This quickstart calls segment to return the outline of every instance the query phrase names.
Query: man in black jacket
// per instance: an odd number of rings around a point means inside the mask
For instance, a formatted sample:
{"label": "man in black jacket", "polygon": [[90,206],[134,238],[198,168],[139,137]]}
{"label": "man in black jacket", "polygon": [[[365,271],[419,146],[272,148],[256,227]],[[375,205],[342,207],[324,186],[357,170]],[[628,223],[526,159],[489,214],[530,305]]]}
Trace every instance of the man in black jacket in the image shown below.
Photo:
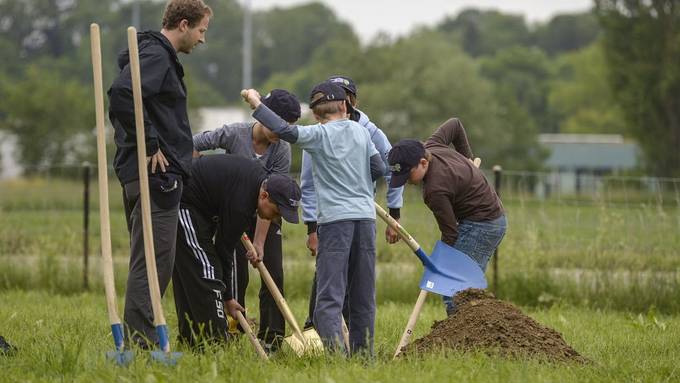
{"label": "man in black jacket", "polygon": [[[163,294],[170,280],[174,262],[179,204],[184,181],[191,176],[192,137],[187,114],[186,87],[183,80],[184,73],[176,52],[190,53],[194,46],[205,41],[205,33],[213,11],[200,0],[171,0],[166,7],[160,32],[149,31],[138,33],[138,38],[147,158],[147,162],[150,166],[149,183],[154,244],[160,289]],[[139,185],[134,110],[129,62],[129,54],[126,49],[119,55],[118,64],[121,70],[108,92],[110,100],[109,116],[115,131],[116,152],[114,159],[114,168],[123,188],[126,216],[131,239],[130,262],[124,316],[127,337],[144,348],[158,341],[154,328],[145,263],[139,194]]]}
{"label": "man in black jacket", "polygon": [[[228,339],[226,313],[236,317],[236,311],[244,311],[234,295],[228,273],[232,272],[232,250],[242,235],[254,221],[255,213],[260,218],[266,220],[282,218],[291,223],[298,223],[298,208],[301,193],[298,185],[288,175],[278,174],[268,175],[258,160],[245,158],[235,155],[218,154],[196,158],[193,163],[191,180],[187,183],[182,195],[179,216],[180,228],[177,238],[177,253],[173,277],[173,288],[177,313],[180,339],[194,346],[199,345],[201,340],[222,341]],[[259,258],[254,254],[250,262],[260,262]]]}

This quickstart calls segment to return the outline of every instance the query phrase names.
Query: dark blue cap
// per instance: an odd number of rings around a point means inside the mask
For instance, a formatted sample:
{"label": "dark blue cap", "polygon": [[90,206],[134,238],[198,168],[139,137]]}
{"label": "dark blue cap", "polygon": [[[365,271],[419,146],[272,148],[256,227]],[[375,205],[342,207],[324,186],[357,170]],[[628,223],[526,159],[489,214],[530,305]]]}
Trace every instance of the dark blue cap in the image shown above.
{"label": "dark blue cap", "polygon": [[[313,108],[317,105],[321,103],[333,101],[342,101],[346,99],[346,93],[344,89],[340,86],[334,83],[329,82],[325,81],[316,85],[312,90],[310,94],[310,108]],[[322,94],[322,97],[314,98],[318,94]]]}
{"label": "dark blue cap", "polygon": [[279,174],[271,174],[267,180],[266,189],[271,199],[275,202],[279,209],[281,215],[286,221],[295,224],[299,222],[298,207],[300,205],[301,191],[298,185],[292,178],[287,175]]}
{"label": "dark blue cap", "polygon": [[342,87],[348,92],[356,96],[357,94],[357,88],[355,82],[350,77],[338,75],[328,77],[328,82],[334,83]]}
{"label": "dark blue cap", "polygon": [[423,145],[420,141],[412,139],[403,139],[392,148],[388,155],[388,162],[390,166],[390,170],[392,175],[389,186],[392,188],[403,186],[408,180],[411,168],[417,165],[421,159],[425,157],[425,149]]}
{"label": "dark blue cap", "polygon": [[297,121],[301,115],[301,107],[298,98],[293,94],[283,89],[273,89],[268,94],[261,98],[261,102],[264,104],[275,113],[284,120],[290,123]]}

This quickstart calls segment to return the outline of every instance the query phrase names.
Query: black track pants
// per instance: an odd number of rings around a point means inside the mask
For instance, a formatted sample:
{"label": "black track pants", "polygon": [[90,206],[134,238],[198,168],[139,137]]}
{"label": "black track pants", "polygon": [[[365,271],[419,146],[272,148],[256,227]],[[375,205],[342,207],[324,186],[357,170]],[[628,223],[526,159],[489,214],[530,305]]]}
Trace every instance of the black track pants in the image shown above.
{"label": "black track pants", "polygon": [[211,342],[228,340],[226,314],[223,298],[226,287],[223,281],[223,263],[219,260],[213,240],[217,224],[211,219],[203,216],[189,206],[181,205],[179,212],[179,222],[177,234],[177,249],[173,274],[173,284],[178,322],[180,340],[195,346],[203,340]]}

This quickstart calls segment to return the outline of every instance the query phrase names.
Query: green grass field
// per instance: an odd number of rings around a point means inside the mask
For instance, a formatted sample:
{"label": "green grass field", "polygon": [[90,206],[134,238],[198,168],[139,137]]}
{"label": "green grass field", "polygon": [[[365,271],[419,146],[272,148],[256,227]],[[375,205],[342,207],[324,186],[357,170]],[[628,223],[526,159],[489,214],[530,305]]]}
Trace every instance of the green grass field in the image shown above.
{"label": "green grass field", "polygon": [[[560,331],[572,346],[594,362],[588,366],[558,365],[532,360],[506,360],[481,354],[443,353],[394,362],[389,360],[418,293],[420,265],[404,244],[386,245],[383,238],[384,224],[378,223],[378,249],[376,358],[372,361],[331,357],[300,360],[284,352],[264,368],[245,339],[229,347],[212,349],[204,354],[186,354],[178,368],[167,368],[151,364],[143,353],[138,353],[135,363],[125,370],[109,365],[104,358],[104,352],[112,348],[98,266],[99,228],[96,191],[91,197],[89,291],[82,288],[82,191],[79,183],[46,178],[0,183],[0,333],[21,348],[18,355],[0,359],[3,381],[224,381],[376,381],[672,381],[680,379],[675,359],[680,350],[680,252],[680,210],[674,199],[634,198],[582,198],[538,200],[521,193],[503,194],[510,227],[500,250],[497,295],[520,306],[535,319]],[[303,319],[314,265],[304,246],[305,232],[303,225],[285,225],[284,230],[286,293],[299,320]],[[413,186],[407,191],[402,223],[428,252],[439,235],[436,224]],[[112,234],[117,286],[122,310],[128,242],[118,185],[111,184]],[[431,323],[445,315],[436,297],[430,297],[414,336],[425,335]],[[172,335],[177,333],[171,293],[163,299]],[[253,272],[249,292],[250,314],[256,316],[257,277]],[[495,277],[490,269],[486,275],[491,282]]]}
{"label": "green grass field", "polygon": [[[680,349],[677,340],[680,336],[680,318],[676,316],[631,316],[618,312],[586,309],[560,305],[547,309],[526,309],[537,320],[558,330],[572,346],[594,362],[589,365],[552,364],[536,360],[507,360],[482,354],[442,353],[395,361],[391,361],[391,355],[410,310],[410,304],[382,301],[378,309],[375,359],[371,360],[357,358],[349,360],[332,356],[317,358],[299,359],[286,350],[266,364],[258,359],[245,338],[225,348],[215,347],[202,354],[186,352],[176,368],[154,364],[144,352],[136,351],[134,363],[127,368],[116,367],[105,360],[104,352],[113,348],[106,320],[105,305],[101,294],[87,293],[66,296],[37,292],[5,291],[0,294],[3,307],[0,316],[3,331],[22,349],[12,358],[0,358],[3,381],[141,381],[145,382],[168,381],[186,382],[239,381],[314,382],[365,381],[387,382],[402,381],[504,381],[527,382],[556,381],[567,382],[602,381],[677,381],[680,377],[676,357]],[[423,336],[432,320],[443,318],[443,311],[435,299],[431,299],[420,319],[414,336]],[[174,312],[171,302],[166,298],[165,307],[172,333],[176,333]],[[303,317],[307,301],[296,299],[292,301],[297,318]]]}

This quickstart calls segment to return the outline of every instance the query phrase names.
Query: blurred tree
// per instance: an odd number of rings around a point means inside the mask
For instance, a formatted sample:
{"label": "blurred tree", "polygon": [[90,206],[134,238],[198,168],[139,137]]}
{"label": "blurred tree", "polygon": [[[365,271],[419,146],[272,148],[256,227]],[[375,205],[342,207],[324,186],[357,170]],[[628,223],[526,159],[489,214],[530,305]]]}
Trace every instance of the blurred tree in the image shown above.
{"label": "blurred tree", "polygon": [[360,106],[385,132],[393,143],[407,137],[425,139],[442,123],[452,117],[459,117],[466,127],[475,154],[484,158],[485,164],[500,163],[511,169],[534,169],[540,166],[543,154],[538,145],[535,126],[520,106],[501,105],[497,100],[493,84],[481,77],[476,63],[443,33],[422,29],[410,36],[400,39],[393,43],[380,41],[363,49],[352,39],[334,40],[317,51],[311,64],[289,76],[282,74],[272,77],[264,88],[287,87],[303,93],[305,100],[312,85],[335,73],[340,73],[350,76],[357,82]]}
{"label": "blurred tree", "polygon": [[557,15],[550,20],[547,24],[539,25],[533,33],[536,44],[549,55],[554,55],[583,48],[595,41],[600,33],[600,29],[596,15],[591,12],[581,13]]}
{"label": "blurred tree", "polygon": [[254,16],[254,63],[253,68],[254,80],[255,84],[263,84],[273,73],[290,72],[295,71],[308,64],[318,48],[326,46],[328,41],[339,41],[346,39],[357,41],[356,36],[349,25],[339,20],[330,8],[320,3],[312,3],[283,9],[277,7]]}
{"label": "blurred tree", "polygon": [[551,85],[549,100],[550,109],[558,115],[560,122],[559,131],[565,133],[597,133],[626,134],[626,128],[623,112],[617,103],[607,80],[608,70],[601,44],[596,43],[582,50],[558,57],[558,75]]}
{"label": "blurred tree", "polygon": [[647,168],[659,175],[680,176],[680,102],[680,20],[680,2],[667,0],[596,0],[596,7],[604,32],[604,52],[608,65],[610,82],[614,94],[624,112],[629,130],[637,139],[645,152]]}
{"label": "blurred tree", "polygon": [[531,44],[532,36],[525,22],[524,17],[520,15],[506,14],[494,10],[486,11],[475,9],[468,9],[459,13],[455,18],[449,17],[440,24],[438,30],[453,33],[459,36],[463,47],[466,52],[474,57],[484,55],[491,55],[502,49],[518,45],[527,46]]}
{"label": "blurred tree", "polygon": [[[189,94],[191,106],[208,105],[218,105],[227,100],[236,102],[239,98],[242,82],[242,40],[243,12],[237,0],[208,1],[213,11],[213,17],[210,22],[206,38],[206,44],[196,47],[190,55],[181,55],[180,61],[185,65],[186,80],[202,84],[199,87],[210,87],[215,92],[221,95],[220,99],[212,97],[203,99],[196,94]],[[255,23],[254,31],[259,27]],[[261,58],[255,56],[256,61]]]}
{"label": "blurred tree", "polygon": [[497,93],[506,102],[511,99],[515,100],[512,104],[524,109],[529,118],[533,120],[541,132],[551,132],[556,130],[556,124],[549,111],[547,101],[548,97],[549,83],[554,74],[552,63],[541,49],[516,46],[510,48],[499,50],[495,55],[482,58],[482,74],[493,82]]}
{"label": "blurred tree", "polygon": [[0,105],[0,115],[4,116],[0,121],[0,129],[6,130],[17,136],[21,157],[21,163],[30,166],[69,163],[77,163],[91,154],[92,145],[85,141],[92,141],[91,136],[94,124],[94,105],[91,95],[92,91],[77,81],[63,78],[59,73],[36,65],[31,65],[26,70],[25,78],[11,81],[5,80],[1,87],[3,101]]}
{"label": "blurred tree", "polygon": [[[353,34],[345,37],[338,37],[325,43],[316,49],[309,63],[304,67],[292,72],[281,72],[273,74],[262,87],[262,91],[267,91],[274,88],[284,88],[290,90],[298,96],[301,102],[308,102],[309,94],[314,85],[332,75],[339,74],[347,75],[358,81],[364,77],[363,73],[371,68],[361,67],[364,60],[358,39]],[[361,94],[361,86],[358,93]]]}

